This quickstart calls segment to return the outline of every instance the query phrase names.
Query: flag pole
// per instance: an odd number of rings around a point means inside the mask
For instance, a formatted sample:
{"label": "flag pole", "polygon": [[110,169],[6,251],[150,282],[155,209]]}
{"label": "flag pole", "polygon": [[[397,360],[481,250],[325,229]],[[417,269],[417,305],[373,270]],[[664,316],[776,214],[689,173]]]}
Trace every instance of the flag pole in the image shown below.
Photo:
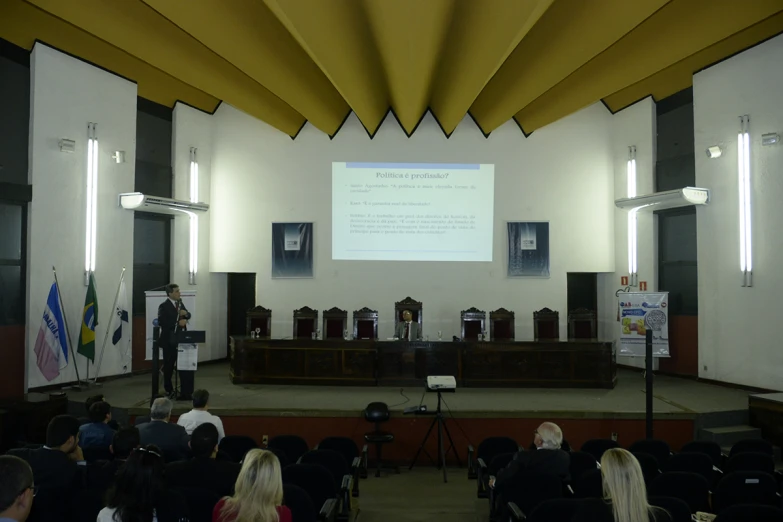
{"label": "flag pole", "polygon": [[81,381],[79,374],[78,367],[73,349],[65,308],[64,301],[61,295],[58,278],[57,277],[56,268],[52,266],[53,273],[54,275],[55,285],[57,289],[61,309],[63,316],[63,320],[65,324],[66,334],[68,341],[68,347],[71,354],[71,359],[73,360],[77,378],[77,385],[72,388],[80,389]]}
{"label": "flag pole", "polygon": [[[100,353],[93,382],[94,385],[99,386],[97,382],[101,366],[106,344],[114,320],[109,320]],[[114,317],[121,287],[124,279],[124,274],[127,268],[123,266],[114,301],[111,310]]]}

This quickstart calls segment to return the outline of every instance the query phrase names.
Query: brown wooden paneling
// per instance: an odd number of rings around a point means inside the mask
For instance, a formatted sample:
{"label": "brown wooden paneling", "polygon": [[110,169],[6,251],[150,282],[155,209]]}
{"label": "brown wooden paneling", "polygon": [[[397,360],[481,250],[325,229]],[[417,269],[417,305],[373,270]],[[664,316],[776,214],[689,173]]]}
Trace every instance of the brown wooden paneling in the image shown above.
{"label": "brown wooden paneling", "polygon": [[[543,419],[525,418],[513,419],[459,418],[455,420],[448,418],[447,424],[463,465],[466,458],[468,444],[478,445],[484,438],[492,436],[510,436],[526,447],[532,442],[535,430],[543,421],[554,421],[560,426],[572,449],[578,449],[587,440],[593,438],[610,438],[612,433],[617,433],[620,444],[626,448],[635,441],[645,438],[645,420],[621,419]],[[233,417],[221,416],[227,434],[240,434],[249,435],[261,443],[263,435],[273,436],[285,434],[294,434],[303,437],[311,448],[326,436],[343,436],[351,438],[361,447],[364,433],[372,430],[373,426],[360,417],[351,418],[341,417],[324,418],[308,417]],[[395,434],[395,441],[383,447],[383,457],[400,464],[409,464],[432,421],[432,417],[395,416],[381,428]],[[655,420],[654,425],[654,436],[667,441],[675,452],[687,442],[693,440],[693,420]],[[437,437],[433,431],[426,447],[432,456],[437,453]],[[432,465],[425,455],[421,455],[417,465],[428,466]],[[369,451],[371,460],[375,451],[371,446]],[[449,462],[453,462],[453,456],[449,454]]]}
{"label": "brown wooden paneling", "polygon": [[133,316],[132,321],[132,370],[135,372],[152,368],[152,361],[145,361],[146,353],[146,328],[144,316]]}
{"label": "brown wooden paneling", "polygon": [[0,398],[7,399],[20,398],[24,396],[25,362],[25,333],[26,327],[22,325],[12,325],[8,326],[0,326],[0,342],[2,346],[2,364],[0,364]]}
{"label": "brown wooden paneling", "polygon": [[698,356],[698,316],[677,316],[669,316],[669,340],[671,357],[667,359],[660,359],[660,370],[667,373],[691,376],[698,376],[699,367]]}

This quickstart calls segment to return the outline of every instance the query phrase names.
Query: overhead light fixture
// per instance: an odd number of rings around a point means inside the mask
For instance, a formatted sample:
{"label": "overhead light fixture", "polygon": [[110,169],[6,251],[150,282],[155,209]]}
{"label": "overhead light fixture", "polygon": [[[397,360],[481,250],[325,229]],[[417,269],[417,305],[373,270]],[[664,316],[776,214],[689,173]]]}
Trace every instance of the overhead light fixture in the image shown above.
{"label": "overhead light fixture", "polygon": [[[632,209],[628,215],[628,256],[629,278],[630,286],[636,286],[638,277],[638,267],[637,246],[638,242],[637,233],[637,209]],[[636,152],[636,146],[630,146],[627,164],[627,198],[633,198],[637,196]]]}
{"label": "overhead light fixture", "polygon": [[61,152],[68,153],[75,153],[75,141],[70,139],[63,138],[59,140],[59,147]]}
{"label": "overhead light fixture", "polygon": [[86,225],[85,258],[85,285],[89,285],[89,275],[95,271],[96,263],[97,221],[98,164],[98,152],[99,148],[97,134],[97,124],[88,122],[87,174],[86,179]]}
{"label": "overhead light fixture", "polygon": [[752,244],[750,175],[751,177],[750,162],[749,119],[749,115],[742,115],[740,119],[740,129],[738,135],[738,170],[739,216],[740,233],[739,237],[740,247],[740,267],[743,274],[743,287],[752,287]]}
{"label": "overhead light fixture", "polygon": [[719,158],[722,154],[722,150],[720,146],[711,146],[706,149],[706,153],[708,158],[713,159]]}
{"label": "overhead light fixture", "polygon": [[[192,212],[187,212],[190,218],[190,240],[189,263],[189,284],[196,285],[196,276],[198,268],[198,216]],[[198,203],[199,173],[197,155],[197,148],[191,146],[190,153],[190,203]]]}
{"label": "overhead light fixture", "polygon": [[762,145],[765,146],[773,145],[779,143],[780,139],[779,134],[775,133],[766,133],[762,135]]}

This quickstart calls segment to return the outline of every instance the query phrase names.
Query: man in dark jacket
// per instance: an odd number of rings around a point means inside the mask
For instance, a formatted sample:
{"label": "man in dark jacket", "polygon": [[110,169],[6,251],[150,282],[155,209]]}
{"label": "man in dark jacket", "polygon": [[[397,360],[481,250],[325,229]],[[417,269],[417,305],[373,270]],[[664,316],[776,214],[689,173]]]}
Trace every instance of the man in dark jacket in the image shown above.
{"label": "man in dark jacket", "polygon": [[81,426],[80,430],[79,445],[84,449],[91,448],[104,449],[108,449],[112,442],[115,431],[108,425],[111,420],[111,408],[110,404],[104,401],[99,401],[92,404],[89,411],[89,418],[90,422]]}
{"label": "man in dark jacket", "polygon": [[140,436],[138,428],[136,426],[121,429],[114,434],[111,444],[109,448],[114,459],[106,461],[98,461],[90,464],[87,469],[87,487],[91,489],[96,489],[104,493],[112,483],[119,468],[123,466],[133,450],[140,446]]}
{"label": "man in dark jacket", "polygon": [[169,422],[173,406],[172,401],[166,398],[159,398],[154,401],[150,411],[150,422],[142,424],[138,426],[140,437],[141,446],[152,444],[158,446],[163,452],[166,463],[186,459],[189,451],[189,440],[186,430],[181,426]]}
{"label": "man in dark jacket", "polygon": [[570,455],[561,449],[563,438],[562,430],[555,423],[545,422],[535,431],[534,440],[535,451],[519,451],[508,465],[499,472],[495,482],[490,484],[498,491],[502,489],[505,483],[509,482],[511,478],[521,471],[536,473],[541,473],[558,476],[565,483],[570,481]]}
{"label": "man in dark jacket", "polygon": [[195,428],[191,436],[190,447],[194,458],[187,461],[174,462],[167,465],[166,470],[167,485],[171,488],[195,488],[213,491],[220,497],[231,496],[234,492],[234,488],[241,466],[233,462],[222,460],[216,460],[218,449],[218,431],[214,424],[204,423]]}

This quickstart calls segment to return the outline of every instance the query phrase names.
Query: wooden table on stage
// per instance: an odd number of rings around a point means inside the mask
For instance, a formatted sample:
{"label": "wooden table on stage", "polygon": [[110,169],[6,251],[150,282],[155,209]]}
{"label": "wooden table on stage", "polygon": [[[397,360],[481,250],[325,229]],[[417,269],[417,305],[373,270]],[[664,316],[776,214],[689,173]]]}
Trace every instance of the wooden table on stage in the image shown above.
{"label": "wooden table on stage", "polygon": [[423,342],[348,340],[271,340],[237,336],[231,338],[230,357],[230,377],[233,384],[290,384],[388,386],[422,386],[428,375],[454,375],[459,387],[541,387],[614,388],[617,380],[614,343],[593,341],[549,342]]}

